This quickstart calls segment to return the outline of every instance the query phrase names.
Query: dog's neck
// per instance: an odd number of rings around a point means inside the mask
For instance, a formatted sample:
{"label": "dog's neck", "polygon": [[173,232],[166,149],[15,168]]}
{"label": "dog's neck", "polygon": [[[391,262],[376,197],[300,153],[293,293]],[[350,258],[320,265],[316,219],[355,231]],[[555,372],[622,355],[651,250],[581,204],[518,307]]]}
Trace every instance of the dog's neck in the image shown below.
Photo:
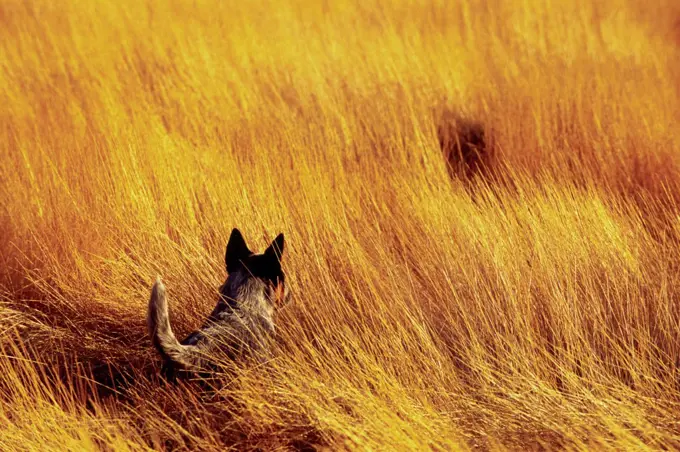
{"label": "dog's neck", "polygon": [[272,303],[268,300],[266,286],[264,282],[257,278],[249,277],[240,272],[230,274],[226,282],[220,289],[220,299],[210,318],[213,319],[221,314],[226,313],[242,316],[257,317],[262,317],[270,322],[273,322],[274,308]]}

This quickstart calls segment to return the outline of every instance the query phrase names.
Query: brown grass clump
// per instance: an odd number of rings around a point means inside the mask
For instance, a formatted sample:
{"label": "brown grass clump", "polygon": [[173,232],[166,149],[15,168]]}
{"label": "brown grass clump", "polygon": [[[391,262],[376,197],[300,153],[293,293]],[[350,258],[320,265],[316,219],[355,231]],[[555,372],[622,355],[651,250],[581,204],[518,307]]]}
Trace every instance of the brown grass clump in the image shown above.
{"label": "brown grass clump", "polygon": [[[679,213],[680,187],[680,58],[676,2],[662,0],[653,8],[641,0],[497,1],[195,1],[50,2],[6,0],[0,6],[0,450],[93,450],[358,449],[363,450],[680,449],[680,303]],[[233,363],[213,388],[192,381],[169,386],[158,379],[158,360],[146,336],[144,314],[151,284],[159,273],[167,284],[173,324],[180,335],[196,327],[214,305],[226,239],[235,225],[260,246],[283,230],[288,241],[285,261],[294,301],[280,313],[276,358],[264,364]]]}
{"label": "brown grass clump", "polygon": [[488,133],[482,123],[463,117],[450,110],[444,110],[437,124],[437,136],[441,150],[451,176],[456,177],[470,178],[479,174],[489,174],[493,165],[493,149],[488,141]]}

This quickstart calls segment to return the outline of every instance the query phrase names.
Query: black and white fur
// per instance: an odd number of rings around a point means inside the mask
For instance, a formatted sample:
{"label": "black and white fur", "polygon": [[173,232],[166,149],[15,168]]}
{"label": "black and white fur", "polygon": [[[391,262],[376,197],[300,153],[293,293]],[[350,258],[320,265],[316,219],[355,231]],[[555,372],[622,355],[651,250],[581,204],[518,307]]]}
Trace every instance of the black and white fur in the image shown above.
{"label": "black and white fur", "polygon": [[284,273],[281,267],[281,259],[284,248],[284,236],[280,233],[263,254],[255,254],[251,252],[239,230],[233,229],[226,248],[225,262],[228,275],[224,284],[220,287],[217,305],[201,328],[190,334],[181,342],[177,340],[170,325],[165,287],[159,277],[154,283],[148,308],[147,323],[152,342],[164,360],[164,373],[173,377],[179,372],[199,372],[208,370],[220,356],[234,359],[244,354],[266,351],[270,339],[275,330],[274,317],[276,308],[284,303],[288,295]]}

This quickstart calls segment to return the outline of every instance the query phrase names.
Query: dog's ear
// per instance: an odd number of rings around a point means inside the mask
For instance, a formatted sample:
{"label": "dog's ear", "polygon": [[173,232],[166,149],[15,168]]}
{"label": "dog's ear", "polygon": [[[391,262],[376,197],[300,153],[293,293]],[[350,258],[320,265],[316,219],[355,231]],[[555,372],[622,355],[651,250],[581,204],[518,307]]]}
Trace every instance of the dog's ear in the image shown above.
{"label": "dog's ear", "polygon": [[281,232],[274,240],[266,250],[265,249],[264,255],[270,258],[273,258],[279,261],[282,259],[284,248],[284,236]]}
{"label": "dog's ear", "polygon": [[240,266],[242,261],[253,254],[248,247],[240,231],[236,227],[232,231],[226,248],[225,261],[227,272],[235,271]]}

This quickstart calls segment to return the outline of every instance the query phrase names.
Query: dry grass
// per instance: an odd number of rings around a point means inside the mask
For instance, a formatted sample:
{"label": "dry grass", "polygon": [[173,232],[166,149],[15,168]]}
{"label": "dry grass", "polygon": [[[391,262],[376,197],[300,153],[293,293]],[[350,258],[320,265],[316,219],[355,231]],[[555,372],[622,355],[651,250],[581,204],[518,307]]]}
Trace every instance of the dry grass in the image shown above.
{"label": "dry grass", "polygon": [[[0,448],[4,450],[287,449],[317,447],[357,449],[680,449],[680,257],[680,127],[680,34],[676,1],[609,0],[357,1],[89,1],[3,0],[0,4],[0,344]],[[242,362],[225,374],[220,390],[208,391],[192,383],[168,386],[157,380],[158,360],[145,335],[145,308],[152,280],[160,273],[168,285],[174,326],[182,334],[197,326],[213,306],[224,273],[222,257],[227,236],[238,225],[255,249],[284,230],[289,248],[285,260],[295,300],[279,316],[281,328],[275,359],[262,367]],[[451,129],[452,117],[482,125],[488,145],[480,172],[440,148],[438,132]]]}

